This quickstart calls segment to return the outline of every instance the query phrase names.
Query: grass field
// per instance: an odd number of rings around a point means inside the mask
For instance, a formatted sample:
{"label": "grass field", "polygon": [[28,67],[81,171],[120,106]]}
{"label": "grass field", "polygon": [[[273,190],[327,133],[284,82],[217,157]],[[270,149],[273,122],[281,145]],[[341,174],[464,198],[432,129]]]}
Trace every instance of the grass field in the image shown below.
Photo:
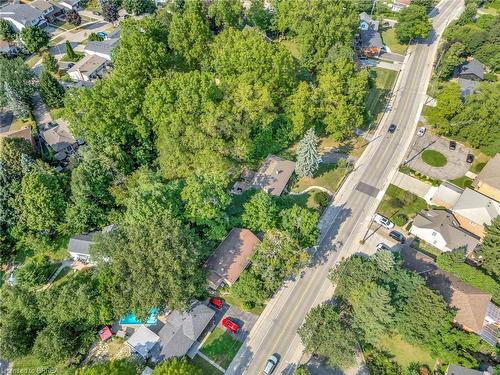
{"label": "grass field", "polygon": [[487,6],[482,9],[484,12],[489,14],[496,15],[500,13],[500,0],[492,0]]}
{"label": "grass field", "polygon": [[395,31],[394,28],[389,28],[381,32],[381,36],[384,44],[391,50],[391,52],[399,54],[405,54],[407,49],[407,45],[400,44],[397,40],[395,35]]}
{"label": "grass field", "polygon": [[14,360],[12,372],[14,374],[45,374],[45,373],[61,375],[67,375],[74,374],[74,369],[70,369],[66,367],[64,363],[54,366],[48,366],[38,359],[31,355],[30,355]]}
{"label": "grass field", "polygon": [[368,91],[365,101],[366,106],[369,117],[369,122],[373,122],[378,120],[380,115],[381,115],[386,103],[388,94],[391,92],[397,75],[396,71],[379,68],[370,69],[370,75],[375,82],[374,86]]}
{"label": "grass field", "polygon": [[266,305],[260,306],[256,306],[252,308],[248,308],[244,306],[242,301],[231,294],[230,290],[226,295],[223,291],[223,293],[221,293],[221,298],[230,305],[237,307],[243,311],[251,312],[252,313],[256,315],[260,315],[264,309]]}
{"label": "grass field", "polygon": [[[421,198],[392,184],[388,188],[377,210],[381,214],[391,219],[398,215],[404,215],[410,218],[414,217],[418,212],[426,208],[427,208],[427,203]],[[399,222],[395,224],[401,225]]]}
{"label": "grass field", "polygon": [[22,119],[16,118],[12,123],[10,129],[10,131],[13,131],[20,130],[26,127],[32,127],[34,124],[33,120],[29,119]]}
{"label": "grass field", "polygon": [[213,366],[208,362],[198,355],[197,355],[192,359],[189,361],[201,370],[203,375],[218,375],[222,374],[218,369]]}
{"label": "grass field", "polygon": [[231,336],[231,334],[218,327],[216,327],[205,342],[201,348],[201,352],[207,356],[222,367],[227,368],[238,351],[242,343]]}
{"label": "grass field", "polygon": [[343,178],[347,171],[347,167],[339,167],[335,164],[321,164],[318,170],[313,178],[309,177],[303,177],[299,179],[293,187],[291,191],[300,192],[307,188],[311,186],[320,186],[325,188],[333,192],[336,190]]}
{"label": "grass field", "polygon": [[399,335],[395,335],[393,336],[387,336],[381,340],[378,346],[382,349],[384,349],[394,355],[394,360],[405,368],[407,368],[410,363],[417,362],[421,364],[426,364],[432,370],[436,361],[431,355],[430,353],[420,347],[409,344]]}
{"label": "grass field", "polygon": [[473,180],[466,176],[463,176],[453,180],[448,181],[455,185],[463,189],[464,189],[471,186],[473,182]]}
{"label": "grass field", "polygon": [[320,209],[320,206],[315,202],[314,197],[316,194],[320,193],[320,190],[316,189],[311,189],[311,190],[303,194],[297,195],[289,195],[289,198],[293,200],[294,202],[302,207],[314,209]]}
{"label": "grass field", "polygon": [[425,163],[434,167],[442,167],[446,165],[447,164],[447,160],[445,156],[441,153],[437,151],[433,150],[426,150],[422,153],[421,157],[422,159]]}

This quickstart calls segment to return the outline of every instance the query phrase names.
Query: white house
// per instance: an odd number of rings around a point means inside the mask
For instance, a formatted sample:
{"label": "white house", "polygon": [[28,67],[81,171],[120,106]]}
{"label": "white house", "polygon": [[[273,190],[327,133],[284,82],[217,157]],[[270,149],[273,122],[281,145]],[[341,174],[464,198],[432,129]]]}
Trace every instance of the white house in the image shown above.
{"label": "white house", "polygon": [[112,51],[119,41],[119,39],[109,39],[102,41],[92,41],[87,44],[84,50],[85,53],[89,55],[95,55],[103,58],[111,62],[111,57]]}
{"label": "white house", "polygon": [[103,57],[96,55],[87,55],[79,61],[71,68],[67,72],[72,79],[76,81],[91,81],[101,77],[105,74],[107,65],[108,65],[109,61]]}
{"label": "white house", "polygon": [[70,10],[76,10],[80,9],[80,1],[82,0],[63,0],[59,2],[59,5],[64,8]]}
{"label": "white house", "polygon": [[68,251],[72,259],[78,261],[85,263],[92,263],[90,255],[90,248],[94,243],[94,237],[98,234],[103,233],[109,233],[114,229],[114,225],[108,225],[101,230],[103,231],[98,231],[86,233],[72,237],[69,242],[68,247]]}
{"label": "white house", "polygon": [[0,9],[0,18],[5,20],[11,23],[15,31],[18,32],[26,27],[31,26],[43,27],[47,24],[44,16],[43,11],[29,5],[23,4],[10,4]]}
{"label": "white house", "polygon": [[459,248],[465,248],[467,253],[473,250],[478,246],[480,239],[473,234],[461,228],[458,222],[452,213],[446,210],[425,210],[417,214],[413,222],[410,232],[417,237],[444,252],[453,250]]}

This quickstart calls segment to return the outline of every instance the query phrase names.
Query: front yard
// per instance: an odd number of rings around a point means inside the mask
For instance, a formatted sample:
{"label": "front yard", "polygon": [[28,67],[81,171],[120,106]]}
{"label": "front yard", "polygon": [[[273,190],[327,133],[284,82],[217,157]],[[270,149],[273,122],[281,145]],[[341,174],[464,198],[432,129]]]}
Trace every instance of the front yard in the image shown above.
{"label": "front yard", "polygon": [[220,328],[216,327],[205,342],[201,348],[200,351],[223,368],[227,368],[238,351],[242,343],[234,338],[233,338],[231,334]]}
{"label": "front yard", "polygon": [[391,184],[388,188],[377,210],[377,212],[385,216],[394,221],[396,225],[402,226],[410,219],[412,218],[420,211],[428,207],[425,200],[411,193]]}
{"label": "front yard", "polygon": [[384,44],[385,45],[391,50],[391,52],[404,55],[406,52],[408,46],[403,44],[399,43],[396,37],[394,28],[387,28],[381,32],[381,36]]}
{"label": "front yard", "polygon": [[394,355],[394,360],[406,369],[411,363],[417,363],[428,366],[431,371],[434,367],[436,359],[432,357],[430,353],[418,346],[411,345],[407,342],[399,335],[385,336],[378,344],[379,348],[387,351]]}
{"label": "front yard", "polygon": [[375,67],[377,68],[370,69],[370,76],[374,82],[373,87],[370,88],[365,99],[366,107],[369,119],[369,122],[376,122],[381,115],[389,95],[394,85],[397,75],[396,71]]}
{"label": "front yard", "polygon": [[203,375],[221,375],[222,373],[199,355],[197,355],[192,359],[189,361],[201,370]]}
{"label": "front yard", "polygon": [[311,186],[320,186],[327,189],[331,192],[334,193],[338,187],[343,178],[347,172],[347,167],[338,166],[337,164],[331,164],[323,163],[316,172],[314,177],[305,177],[299,178],[291,190],[295,192],[300,192]]}

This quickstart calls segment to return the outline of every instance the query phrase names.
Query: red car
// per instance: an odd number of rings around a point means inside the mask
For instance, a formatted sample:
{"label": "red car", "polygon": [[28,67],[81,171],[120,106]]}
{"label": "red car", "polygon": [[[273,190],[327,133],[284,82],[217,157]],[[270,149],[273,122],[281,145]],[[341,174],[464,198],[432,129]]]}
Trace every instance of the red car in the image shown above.
{"label": "red car", "polygon": [[225,328],[234,333],[236,333],[238,332],[240,328],[239,325],[234,322],[227,317],[222,320],[222,324]]}
{"label": "red car", "polygon": [[218,309],[221,309],[223,307],[223,303],[221,299],[215,297],[211,297],[209,300],[209,303],[213,306]]}

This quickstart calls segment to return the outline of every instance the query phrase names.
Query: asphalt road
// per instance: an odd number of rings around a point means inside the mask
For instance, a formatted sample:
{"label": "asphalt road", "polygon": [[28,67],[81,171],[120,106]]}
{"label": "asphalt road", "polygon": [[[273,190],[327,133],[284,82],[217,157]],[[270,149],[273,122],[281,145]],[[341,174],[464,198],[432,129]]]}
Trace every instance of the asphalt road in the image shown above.
{"label": "asphalt road", "polygon": [[[410,145],[426,95],[426,91],[437,49],[437,40],[447,24],[461,13],[463,6],[463,0],[442,0],[432,14],[434,29],[428,41],[413,45],[409,49],[396,83],[393,95],[375,136],[357,163],[320,222],[321,236],[311,262],[296,279],[287,281],[285,285],[270,301],[248,337],[226,372],[231,375],[250,374],[260,374],[269,356],[276,353],[280,356],[280,362],[274,374],[292,374],[303,353],[303,347],[296,332],[301,325],[307,313],[311,308],[332,297],[334,291],[328,279],[329,270],[341,259],[357,252],[359,240],[363,238],[378,204]],[[386,133],[390,123],[397,124],[397,131],[393,134]]]}

